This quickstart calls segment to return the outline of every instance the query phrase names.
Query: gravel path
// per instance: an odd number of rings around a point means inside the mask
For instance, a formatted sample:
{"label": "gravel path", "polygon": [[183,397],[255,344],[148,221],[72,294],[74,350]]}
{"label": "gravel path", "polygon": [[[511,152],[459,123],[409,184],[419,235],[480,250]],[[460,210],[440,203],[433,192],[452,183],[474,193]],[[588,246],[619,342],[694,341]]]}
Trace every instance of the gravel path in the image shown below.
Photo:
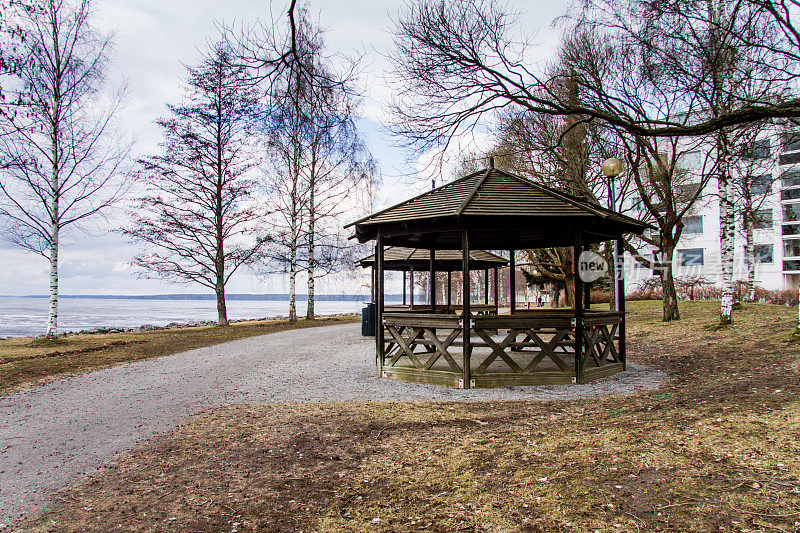
{"label": "gravel path", "polygon": [[[77,375],[0,397],[0,524],[14,523],[23,513],[31,512],[59,490],[146,438],[168,431],[198,412],[229,403],[297,402],[364,400],[395,400],[414,401],[437,400],[473,401],[490,400],[539,400],[581,398],[610,394],[624,394],[658,387],[666,375],[629,363],[629,371],[608,379],[580,386],[550,386],[463,391],[375,378],[372,339],[361,338],[358,323],[280,332]],[[324,354],[318,347],[324,343]]]}

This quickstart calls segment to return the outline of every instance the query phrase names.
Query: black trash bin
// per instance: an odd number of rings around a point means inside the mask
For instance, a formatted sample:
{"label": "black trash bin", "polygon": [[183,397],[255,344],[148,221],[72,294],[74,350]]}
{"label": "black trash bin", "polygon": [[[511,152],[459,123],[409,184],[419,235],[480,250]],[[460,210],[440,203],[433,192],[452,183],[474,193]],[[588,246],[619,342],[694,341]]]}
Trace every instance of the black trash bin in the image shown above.
{"label": "black trash bin", "polygon": [[366,307],[362,308],[362,336],[375,336],[376,332],[376,303],[367,303]]}

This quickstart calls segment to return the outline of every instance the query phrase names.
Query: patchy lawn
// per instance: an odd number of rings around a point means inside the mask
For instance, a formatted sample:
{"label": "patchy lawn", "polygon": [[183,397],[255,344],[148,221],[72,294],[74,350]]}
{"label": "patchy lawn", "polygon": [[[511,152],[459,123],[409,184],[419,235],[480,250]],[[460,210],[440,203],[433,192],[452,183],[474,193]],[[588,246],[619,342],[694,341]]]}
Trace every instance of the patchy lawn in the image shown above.
{"label": "patchy lawn", "polygon": [[25,527],[38,531],[106,530],[179,531],[563,531],[800,531],[800,344],[789,335],[795,326],[795,309],[749,304],[735,314],[735,325],[717,331],[705,329],[716,322],[718,306],[710,302],[682,302],[683,321],[671,325],[659,322],[660,302],[630,303],[629,348],[632,358],[664,368],[672,378],[662,389],[625,397],[563,402],[453,403],[368,403],[232,406],[210,413],[110,464],[87,482],[62,494],[50,509]]}
{"label": "patchy lawn", "polygon": [[172,354],[234,340],[291,329],[356,322],[359,318],[354,315],[301,321],[291,325],[287,320],[252,321],[235,323],[228,327],[213,326],[111,334],[89,334],[60,336],[55,341],[27,338],[12,338],[0,340],[0,395],[25,386],[69,374],[109,367],[118,364],[153,357]]}

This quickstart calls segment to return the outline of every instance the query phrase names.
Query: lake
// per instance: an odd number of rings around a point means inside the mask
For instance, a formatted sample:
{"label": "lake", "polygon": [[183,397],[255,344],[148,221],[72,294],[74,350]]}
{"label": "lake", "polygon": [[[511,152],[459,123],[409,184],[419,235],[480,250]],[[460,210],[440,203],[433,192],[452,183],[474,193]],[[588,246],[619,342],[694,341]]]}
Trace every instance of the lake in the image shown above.
{"label": "lake", "polygon": [[[212,299],[144,299],[86,298],[62,297],[59,301],[59,332],[76,331],[100,327],[131,328],[147,324],[162,326],[174,322],[213,320],[217,319],[216,302]],[[34,336],[46,333],[48,302],[47,297],[0,297],[0,337],[23,336]],[[228,319],[250,319],[266,317],[286,316],[288,312],[288,300],[254,300],[232,299],[227,302]],[[327,300],[316,300],[315,307],[317,315],[359,312],[364,305],[360,300],[331,301]],[[305,315],[306,300],[297,300],[298,315]]]}

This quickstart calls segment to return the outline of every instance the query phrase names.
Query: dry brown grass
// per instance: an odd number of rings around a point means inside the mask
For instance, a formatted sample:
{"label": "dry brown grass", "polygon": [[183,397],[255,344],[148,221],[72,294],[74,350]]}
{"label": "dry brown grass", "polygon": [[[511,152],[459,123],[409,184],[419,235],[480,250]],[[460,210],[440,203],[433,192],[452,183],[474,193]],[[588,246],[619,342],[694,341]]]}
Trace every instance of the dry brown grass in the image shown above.
{"label": "dry brown grass", "polygon": [[800,380],[795,365],[800,359],[800,346],[789,337],[795,323],[792,309],[748,304],[728,329],[707,330],[717,319],[714,303],[681,303],[685,319],[672,325],[659,323],[660,304],[643,302],[630,305],[630,350],[635,358],[663,368],[672,377],[662,389],[626,397],[563,402],[453,403],[367,403],[234,406],[214,411],[114,462],[86,483],[65,492],[48,511],[26,526],[36,531],[111,530],[168,531],[587,531],[797,531],[800,527]]}
{"label": "dry brown grass", "polygon": [[90,334],[61,336],[54,342],[28,338],[12,338],[0,340],[0,394],[68,374],[100,369],[126,362],[172,354],[234,340],[291,329],[355,322],[357,318],[354,314],[349,316],[304,320],[291,324],[286,320],[277,320],[238,322],[226,328],[213,326],[111,334]]}

